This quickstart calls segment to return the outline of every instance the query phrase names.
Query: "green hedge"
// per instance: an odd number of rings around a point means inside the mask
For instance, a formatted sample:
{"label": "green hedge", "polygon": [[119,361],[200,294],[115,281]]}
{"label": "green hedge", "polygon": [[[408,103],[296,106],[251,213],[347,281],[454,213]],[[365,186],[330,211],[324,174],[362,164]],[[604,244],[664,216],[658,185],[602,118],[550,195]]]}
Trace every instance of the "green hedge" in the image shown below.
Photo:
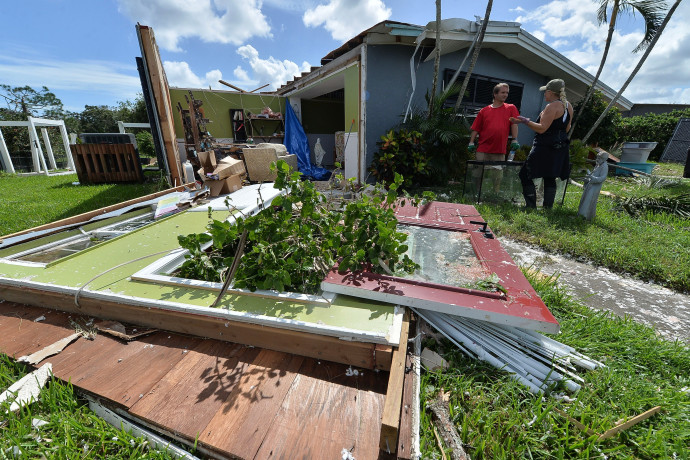
{"label": "green hedge", "polygon": [[682,110],[676,110],[662,114],[649,113],[644,115],[631,117],[622,119],[617,129],[617,135],[619,142],[657,142],[658,144],[650,154],[649,161],[658,161],[663,153],[666,146],[672,136],[676,126],[680,118],[690,118],[690,109],[684,109]]}

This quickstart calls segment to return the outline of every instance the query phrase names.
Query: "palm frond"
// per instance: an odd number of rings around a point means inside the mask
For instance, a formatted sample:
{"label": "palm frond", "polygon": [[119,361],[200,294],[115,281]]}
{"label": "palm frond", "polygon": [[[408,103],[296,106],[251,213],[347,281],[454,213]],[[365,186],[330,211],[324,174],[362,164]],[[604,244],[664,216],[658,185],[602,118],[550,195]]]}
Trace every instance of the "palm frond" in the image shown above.
{"label": "palm frond", "polygon": [[622,208],[632,216],[640,216],[647,212],[660,213],[666,213],[678,216],[684,218],[690,218],[690,192],[682,195],[663,197],[629,197],[621,199],[619,202]]}

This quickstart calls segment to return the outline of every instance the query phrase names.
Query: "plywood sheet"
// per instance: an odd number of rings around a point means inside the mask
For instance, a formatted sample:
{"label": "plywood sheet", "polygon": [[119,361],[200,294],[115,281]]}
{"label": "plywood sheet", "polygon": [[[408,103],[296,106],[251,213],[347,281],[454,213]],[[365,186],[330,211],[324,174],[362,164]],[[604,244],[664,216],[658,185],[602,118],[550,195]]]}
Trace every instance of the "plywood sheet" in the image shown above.
{"label": "plywood sheet", "polygon": [[[69,335],[74,331],[69,329],[69,315],[65,313],[36,307],[28,307],[10,302],[0,302],[0,352],[4,353],[15,358],[33,353]],[[46,318],[39,322],[33,322],[40,317]],[[40,329],[41,333],[37,333]]]}
{"label": "plywood sheet", "polygon": [[379,457],[380,418],[383,409],[386,378],[381,374],[367,370],[354,373],[355,369],[338,364],[308,360],[302,368],[285,398],[255,458],[292,458],[296,455],[306,458],[340,458],[343,448],[356,458],[374,459]]}
{"label": "plywood sheet", "polygon": [[290,388],[304,359],[295,355],[263,350],[242,369],[240,384],[231,389],[223,405],[199,436],[199,442],[210,445],[233,456],[241,458],[254,458],[256,452],[262,444],[270,423],[281,405],[285,395]]}
{"label": "plywood sheet", "polygon": [[193,439],[197,438],[228,398],[230,392],[240,383],[243,369],[247,361],[251,361],[259,354],[259,349],[221,342],[214,340],[203,340],[195,347],[189,350],[175,368],[168,373],[142,398],[131,407],[130,412],[154,424]]}

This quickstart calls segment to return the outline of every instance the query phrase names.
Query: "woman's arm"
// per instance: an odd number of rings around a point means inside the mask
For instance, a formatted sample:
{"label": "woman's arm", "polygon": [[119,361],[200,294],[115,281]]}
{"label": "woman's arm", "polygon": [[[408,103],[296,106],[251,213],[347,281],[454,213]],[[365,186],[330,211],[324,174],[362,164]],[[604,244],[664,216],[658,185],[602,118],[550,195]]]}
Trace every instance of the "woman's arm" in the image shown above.
{"label": "woman's arm", "polygon": [[552,102],[546,106],[544,110],[540,115],[540,122],[538,123],[530,120],[524,117],[515,118],[511,118],[510,121],[517,124],[522,123],[526,124],[526,126],[540,134],[545,132],[550,126],[553,121],[556,117],[557,106]]}

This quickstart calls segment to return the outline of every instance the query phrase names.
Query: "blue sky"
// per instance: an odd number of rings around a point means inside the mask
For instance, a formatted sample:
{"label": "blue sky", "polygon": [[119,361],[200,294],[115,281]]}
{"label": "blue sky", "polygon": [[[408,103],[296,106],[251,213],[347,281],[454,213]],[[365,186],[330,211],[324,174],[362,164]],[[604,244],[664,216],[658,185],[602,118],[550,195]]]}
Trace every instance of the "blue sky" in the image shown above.
{"label": "blue sky", "polygon": [[[318,66],[323,56],[366,28],[385,19],[422,25],[435,19],[435,0],[206,0],[0,0],[3,23],[0,33],[0,83],[16,86],[46,86],[62,100],[68,110],[81,111],[85,105],[113,105],[122,100],[133,99],[141,90],[134,58],[141,55],[134,28],[137,22],[153,27],[171,86],[227,88],[217,82],[221,78],[249,91],[266,83],[275,88],[311,66]],[[495,0],[491,20],[518,21],[524,28],[592,73],[596,72],[607,28],[596,24],[597,1]],[[680,6],[642,70],[623,95],[634,102],[690,103],[690,2]],[[640,17],[624,17],[619,24],[602,80],[617,90],[635,65],[639,57],[630,53],[642,37]],[[486,3],[445,0],[442,5],[442,18],[484,16]]]}

